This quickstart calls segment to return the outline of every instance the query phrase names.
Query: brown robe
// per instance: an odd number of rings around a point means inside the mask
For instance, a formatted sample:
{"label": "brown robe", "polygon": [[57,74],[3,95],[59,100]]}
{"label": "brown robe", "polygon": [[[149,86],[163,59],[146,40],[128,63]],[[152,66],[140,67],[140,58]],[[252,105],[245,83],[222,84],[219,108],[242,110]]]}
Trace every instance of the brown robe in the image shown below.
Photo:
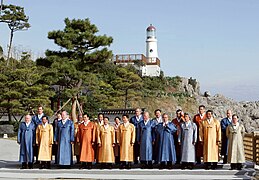
{"label": "brown robe", "polygon": [[177,161],[181,161],[181,145],[179,145],[178,141],[178,137],[180,130],[180,124],[185,121],[183,119],[182,116],[180,122],[178,122],[177,118],[174,118],[172,121],[172,123],[176,126],[177,130],[177,132],[173,134],[175,146],[176,152]]}
{"label": "brown robe", "polygon": [[77,138],[78,136],[77,140],[80,144],[80,161],[83,162],[94,162],[94,149],[92,143],[96,142],[95,141],[96,127],[94,123],[92,122],[88,122],[87,126],[83,123],[79,125],[78,133]]}
{"label": "brown robe", "polygon": [[[200,123],[204,120],[206,119],[206,115],[204,114],[203,118],[200,117],[200,114],[196,114],[193,119],[193,122],[196,124],[197,128],[197,136],[198,138],[199,136],[199,131]],[[198,139],[198,140],[196,144],[195,145],[195,149],[196,157],[203,157],[203,146],[200,141],[199,138]]]}
{"label": "brown robe", "polygon": [[[80,155],[80,145],[76,142],[74,145],[74,155]],[[78,130],[80,123],[79,122],[75,122],[74,125],[74,127],[75,131],[74,129],[75,140],[77,138]]]}

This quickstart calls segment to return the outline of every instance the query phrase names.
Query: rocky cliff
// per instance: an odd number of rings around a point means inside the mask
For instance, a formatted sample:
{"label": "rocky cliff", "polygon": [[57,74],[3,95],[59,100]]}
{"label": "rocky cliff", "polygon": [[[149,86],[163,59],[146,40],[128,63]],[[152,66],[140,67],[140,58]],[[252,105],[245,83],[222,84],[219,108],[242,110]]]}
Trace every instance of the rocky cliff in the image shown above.
{"label": "rocky cliff", "polygon": [[212,109],[214,112],[216,117],[220,120],[224,117],[226,116],[226,110],[231,109],[233,113],[238,115],[240,120],[244,125],[246,129],[247,132],[252,132],[259,129],[259,101],[255,102],[238,102],[224,96],[220,94],[217,94],[213,96],[207,91],[203,93],[200,92],[200,85],[198,81],[194,79],[190,78],[190,79],[181,77],[181,82],[178,89],[183,92],[187,93],[192,97],[194,97],[197,103],[197,106],[202,104],[206,106],[206,109]]}

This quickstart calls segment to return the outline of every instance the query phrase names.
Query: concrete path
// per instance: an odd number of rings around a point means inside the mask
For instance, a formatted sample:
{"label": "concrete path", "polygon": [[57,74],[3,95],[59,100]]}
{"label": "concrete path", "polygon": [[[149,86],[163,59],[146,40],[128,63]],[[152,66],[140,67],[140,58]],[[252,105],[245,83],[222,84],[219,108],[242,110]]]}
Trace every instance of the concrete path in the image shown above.
{"label": "concrete path", "polygon": [[204,170],[202,165],[198,166],[192,170],[181,170],[179,166],[174,166],[175,168],[171,170],[161,170],[157,169],[147,170],[140,169],[139,167],[132,168],[131,170],[121,170],[117,168],[110,170],[106,169],[102,170],[98,169],[86,170],[79,170],[78,165],[74,165],[71,169],[58,169],[58,167],[54,166],[49,170],[39,170],[36,165],[34,169],[20,170],[20,163],[18,162],[19,146],[16,141],[12,140],[0,139],[0,179],[66,179],[253,179],[253,176],[255,176],[255,171],[252,163],[246,163],[246,167],[240,171],[235,170],[233,171],[229,170],[229,165],[225,165],[219,164],[220,169],[214,170]]}

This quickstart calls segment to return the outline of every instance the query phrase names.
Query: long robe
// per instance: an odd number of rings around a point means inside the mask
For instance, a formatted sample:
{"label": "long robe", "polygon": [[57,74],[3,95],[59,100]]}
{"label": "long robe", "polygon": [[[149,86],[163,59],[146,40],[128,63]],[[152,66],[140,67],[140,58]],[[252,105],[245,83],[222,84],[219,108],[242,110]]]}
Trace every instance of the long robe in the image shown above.
{"label": "long robe", "polygon": [[138,157],[140,156],[140,146],[137,141],[137,137],[138,127],[139,122],[143,121],[143,117],[142,114],[139,118],[138,120],[136,116],[131,117],[130,122],[131,123],[135,126],[135,143],[133,149],[134,147],[134,161],[138,162],[136,161],[138,161]]}
{"label": "long robe", "polygon": [[114,126],[115,136],[115,141],[116,143],[114,149],[114,154],[115,156],[119,156],[119,145],[117,144],[117,140],[118,134],[117,136],[118,132],[118,129],[120,124],[118,125],[117,126],[114,122],[113,128]]}
{"label": "long robe", "polygon": [[[201,118],[200,114],[196,114],[193,119],[193,122],[196,124],[197,128],[197,136],[198,138],[199,136],[199,131],[200,123],[206,119],[206,115],[205,115]],[[196,157],[202,157],[203,155],[203,146],[200,141],[199,138],[198,139],[198,140],[195,146],[195,149]]]}
{"label": "long robe", "polygon": [[158,147],[157,162],[161,163],[162,162],[166,162],[170,161],[171,162],[175,162],[176,160],[176,152],[175,147],[173,134],[176,133],[177,129],[174,124],[173,124],[170,122],[168,122],[167,126],[164,126],[163,123],[159,123],[156,127],[156,140]]}
{"label": "long robe", "polygon": [[24,162],[33,162],[33,144],[35,144],[35,124],[32,122],[30,123],[28,127],[27,127],[25,122],[21,122],[19,126],[17,137],[17,143],[21,144],[20,145],[20,152],[19,161],[23,163]]}
{"label": "long robe", "polygon": [[[75,143],[74,144],[74,153],[72,154],[76,155],[80,155],[80,146],[77,142]],[[74,130],[75,136],[75,140],[77,138],[78,130],[80,123],[79,122],[75,122],[74,125],[75,132]]]}
{"label": "long robe", "polygon": [[98,152],[99,152],[98,157],[98,162],[101,163],[114,163],[115,161],[113,145],[113,144],[117,143],[115,141],[115,134],[114,127],[109,125],[107,129],[106,130],[103,124],[98,130],[98,139],[97,143],[100,144],[102,145],[100,146]]}
{"label": "long robe", "polygon": [[174,133],[174,138],[176,153],[177,161],[179,161],[180,163],[181,157],[181,146],[177,143],[178,139],[178,137],[180,129],[180,125],[184,122],[182,117],[181,117],[179,122],[177,118],[174,118],[172,121],[172,123],[177,127],[177,131],[178,132]]}
{"label": "long robe", "polygon": [[153,143],[155,140],[155,129],[154,129],[156,124],[154,121],[150,120],[149,120],[145,126],[145,121],[141,121],[138,125],[137,140],[139,144],[140,142],[140,161],[152,161],[153,151]]}
{"label": "long robe", "polygon": [[78,134],[78,140],[80,143],[80,161],[83,162],[94,162],[95,156],[94,145],[93,147],[92,143],[95,143],[96,127],[94,123],[92,122],[88,122],[88,124],[86,125],[83,123],[79,125]]}
{"label": "long robe", "polygon": [[211,120],[210,124],[209,124],[207,119],[203,121],[202,121],[200,125],[199,134],[199,138],[203,143],[203,161],[206,162],[218,162],[219,160],[219,151],[218,153],[219,148],[217,144],[218,143],[221,141],[221,132],[220,123],[219,121],[215,119]]}
{"label": "long robe", "polygon": [[57,142],[58,142],[58,153],[57,151],[58,159],[58,164],[61,165],[72,165],[72,144],[70,143],[74,142],[74,124],[72,120],[67,119],[65,124],[63,126],[62,120],[60,121],[58,121],[56,132],[54,137],[55,137],[54,141]]}
{"label": "long robe", "polygon": [[221,142],[221,155],[227,155],[228,153],[227,154],[228,148],[228,139],[226,135],[226,130],[229,124],[231,124],[231,122],[227,119],[229,118],[226,118],[222,119],[220,123],[221,125],[221,139],[222,137]]}
{"label": "long robe", "polygon": [[244,163],[245,161],[245,155],[243,142],[243,138],[245,134],[245,129],[243,125],[241,123],[235,130],[232,124],[227,127],[226,133],[229,140],[228,147],[228,162],[231,163]]}
{"label": "long robe", "polygon": [[41,123],[40,125],[38,125],[36,132],[36,143],[39,147],[38,154],[38,160],[41,161],[51,161],[52,152],[53,136],[53,128],[51,124],[47,124],[45,128],[44,127]]}
{"label": "long robe", "polygon": [[180,129],[178,138],[178,142],[181,142],[181,150],[182,154],[181,155],[181,161],[184,162],[195,162],[195,144],[197,141],[197,127],[195,123],[191,122],[189,122],[188,126],[187,124],[186,122],[180,125]]}
{"label": "long robe", "polygon": [[94,123],[96,128],[95,135],[95,143],[94,147],[95,155],[94,153],[97,164],[98,162],[98,157],[99,151],[98,153],[99,148],[97,143],[98,137],[97,131],[103,124],[103,120],[101,121],[99,121],[99,119],[95,120]]}
{"label": "long robe", "polygon": [[135,142],[135,137],[136,133],[135,132],[135,128],[133,124],[130,123],[125,127],[123,123],[119,126],[118,131],[117,143],[119,144],[120,148],[120,161],[133,162],[133,145]]}

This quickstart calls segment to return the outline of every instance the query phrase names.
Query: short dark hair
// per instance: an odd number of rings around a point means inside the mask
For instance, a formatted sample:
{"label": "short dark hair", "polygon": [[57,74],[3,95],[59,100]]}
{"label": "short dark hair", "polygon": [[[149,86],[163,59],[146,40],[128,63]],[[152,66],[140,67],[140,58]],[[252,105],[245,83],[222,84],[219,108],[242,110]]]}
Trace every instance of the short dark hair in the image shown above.
{"label": "short dark hair", "polygon": [[46,115],[42,116],[42,120],[44,117],[48,120],[48,116],[44,116]]}
{"label": "short dark hair", "polygon": [[120,121],[122,119],[118,116],[117,116],[113,119],[115,120],[117,117]]}
{"label": "short dark hair", "polygon": [[180,110],[179,108],[176,112],[176,114],[183,111],[181,109]]}
{"label": "short dark hair", "polygon": [[124,117],[124,116],[129,119],[129,115],[127,114],[123,114],[122,117]]}
{"label": "short dark hair", "polygon": [[107,116],[105,116],[104,119],[107,118],[109,122],[109,117]]}
{"label": "short dark hair", "polygon": [[157,109],[153,112],[156,113],[158,110],[161,114],[161,110],[159,109]]}
{"label": "short dark hair", "polygon": [[204,108],[205,110],[205,106],[204,105],[200,105],[199,108],[200,110],[200,108]]}
{"label": "short dark hair", "polygon": [[207,109],[206,114],[210,112],[212,115],[213,113],[213,111],[212,110],[208,110]]}
{"label": "short dark hair", "polygon": [[89,114],[88,113],[84,113],[83,116],[87,115],[85,116],[89,117]]}

